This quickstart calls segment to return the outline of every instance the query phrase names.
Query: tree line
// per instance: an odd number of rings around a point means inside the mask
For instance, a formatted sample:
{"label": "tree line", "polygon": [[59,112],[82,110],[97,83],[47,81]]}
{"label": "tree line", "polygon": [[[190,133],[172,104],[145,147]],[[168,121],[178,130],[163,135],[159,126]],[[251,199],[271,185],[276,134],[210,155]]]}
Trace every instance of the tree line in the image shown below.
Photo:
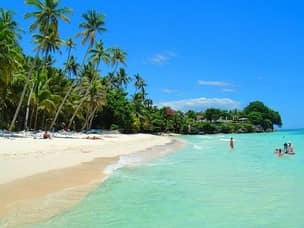
{"label": "tree line", "polygon": [[[15,130],[61,129],[84,130],[95,128],[118,130],[128,133],[139,132],[161,132],[168,131],[178,133],[201,133],[234,132],[241,130],[252,132],[257,125],[264,130],[273,129],[274,124],[282,126],[280,114],[258,102],[252,103],[242,111],[226,111],[215,109],[209,109],[203,112],[188,111],[188,112],[175,111],[168,107],[156,107],[146,92],[147,85],[141,74],[129,75],[126,70],[127,52],[118,47],[107,47],[102,40],[102,34],[107,31],[104,14],[100,13],[95,10],[90,10],[82,14],[82,21],[79,25],[79,31],[74,37],[63,39],[60,35],[60,22],[70,23],[69,15],[73,12],[69,7],[61,7],[59,0],[25,0],[26,4],[35,10],[25,14],[24,19],[31,19],[32,23],[28,29],[32,35],[34,46],[34,55],[26,55],[20,44],[20,39],[24,31],[20,28],[15,20],[13,11],[0,8],[0,129]],[[76,45],[86,46],[86,51],[81,60],[74,55],[74,49]],[[61,67],[55,66],[56,55],[64,49],[65,61]],[[135,89],[134,94],[129,94],[128,89],[132,85]],[[75,37],[81,37],[81,44],[75,43]],[[245,122],[239,123],[240,117],[247,118]]]}

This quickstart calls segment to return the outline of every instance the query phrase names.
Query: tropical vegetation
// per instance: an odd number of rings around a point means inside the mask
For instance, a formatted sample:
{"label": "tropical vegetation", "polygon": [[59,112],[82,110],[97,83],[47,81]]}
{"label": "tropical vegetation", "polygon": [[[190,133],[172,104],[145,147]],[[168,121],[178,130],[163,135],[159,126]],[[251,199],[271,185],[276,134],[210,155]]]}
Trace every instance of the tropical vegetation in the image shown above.
{"label": "tropical vegetation", "polygon": [[[127,53],[119,47],[107,47],[103,40],[101,35],[107,31],[104,14],[91,10],[82,14],[82,21],[79,25],[79,30],[73,38],[68,37],[64,40],[60,35],[60,23],[70,23],[71,8],[60,6],[60,0],[26,0],[25,2],[34,10],[24,15],[24,19],[31,19],[32,23],[27,31],[32,33],[35,55],[26,55],[20,45],[20,38],[26,29],[20,28],[14,18],[14,12],[0,8],[0,128],[10,130],[32,130],[47,129],[58,130],[63,128],[80,131],[95,128],[117,130],[128,133],[141,132],[170,132],[190,134],[205,133],[217,133],[271,131],[274,125],[282,126],[280,114],[258,101],[250,103],[244,110],[229,110],[209,109],[199,112],[191,111],[183,112],[167,107],[157,107],[149,97],[147,91],[147,84],[141,74],[129,75],[126,69]],[[86,46],[85,54],[80,60],[73,53],[76,44],[75,37],[81,37],[80,45]],[[65,63],[60,67],[54,65],[58,52],[65,56]],[[134,94],[129,94],[131,85],[134,89]]]}

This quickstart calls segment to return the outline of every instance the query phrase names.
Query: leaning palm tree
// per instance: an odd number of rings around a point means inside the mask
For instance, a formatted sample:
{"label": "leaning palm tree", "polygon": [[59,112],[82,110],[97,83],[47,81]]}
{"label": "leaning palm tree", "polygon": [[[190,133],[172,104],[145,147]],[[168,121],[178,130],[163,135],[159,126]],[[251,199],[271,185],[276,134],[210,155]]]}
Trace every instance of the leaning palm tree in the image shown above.
{"label": "leaning palm tree", "polygon": [[95,115],[97,110],[102,108],[103,105],[105,105],[106,95],[104,86],[100,78],[96,78],[92,80],[89,93],[86,100],[86,119],[84,124],[82,128],[82,130],[91,128]]}
{"label": "leaning palm tree", "polygon": [[[69,22],[69,18],[66,15],[72,12],[68,7],[59,8],[60,0],[26,0],[26,3],[38,9],[38,11],[33,12],[25,14],[24,18],[35,18],[34,22],[30,27],[30,31],[38,30],[41,36],[46,35],[50,36],[48,38],[52,40],[57,40],[58,36],[58,20],[60,19],[66,22]],[[32,72],[35,66],[35,62],[28,73],[26,82],[24,85],[22,93],[13,118],[10,125],[9,129],[10,131],[14,128],[16,120],[21,108],[30,79]],[[42,46],[38,45],[36,51],[36,56],[35,60],[39,56]],[[52,50],[48,48],[48,45],[43,45],[45,54]],[[41,39],[41,41],[45,41],[45,39]],[[41,37],[35,37],[38,39]],[[53,33],[52,35],[49,33]]]}
{"label": "leaning palm tree", "polygon": [[[51,129],[53,128],[62,109],[68,98],[72,92],[75,87],[75,85],[73,82],[77,80],[73,80],[73,81],[69,86],[69,88],[64,97],[61,103],[58,108],[50,126],[50,130]],[[78,64],[73,56],[71,56],[68,60],[67,64],[66,62],[65,65],[65,72],[66,70],[69,74],[69,77],[71,80],[72,76],[77,76],[79,69],[79,64]]]}
{"label": "leaning palm tree", "polygon": [[81,43],[83,45],[89,42],[89,44],[86,52],[84,56],[83,63],[84,63],[88,54],[90,49],[94,46],[95,41],[97,33],[101,33],[106,31],[105,24],[105,16],[102,14],[98,13],[94,10],[90,10],[82,15],[85,21],[80,24],[79,27],[84,30],[80,32],[76,35],[78,36],[82,36],[83,37]]}
{"label": "leaning palm tree", "polygon": [[120,63],[121,64],[126,65],[126,59],[127,53],[123,50],[119,48],[115,47],[110,49],[111,53],[111,63],[114,70],[112,71],[115,72],[116,72],[117,69]]}
{"label": "leaning palm tree", "polygon": [[95,48],[91,48],[89,51],[90,57],[91,62],[96,65],[96,70],[98,69],[101,62],[103,62],[107,64],[109,64],[111,60],[111,57],[108,49],[106,47],[105,49],[102,41],[100,41],[95,44]]}
{"label": "leaning palm tree", "polygon": [[[59,39],[59,38],[50,28],[48,32],[48,33],[42,35],[40,34],[35,34],[34,37],[34,43],[38,46],[34,49],[38,51],[41,50],[41,53],[44,54],[44,63],[43,65],[46,70],[48,65],[48,64],[52,63],[49,60],[49,53],[52,52],[58,51],[60,47],[63,43],[63,41]],[[29,108],[31,96],[33,89],[35,85],[35,80],[30,91],[30,95],[29,95],[27,104],[25,122],[24,126],[26,130],[28,126],[28,124]]]}
{"label": "leaning palm tree", "polygon": [[[85,85],[84,93],[72,116],[70,119],[68,126],[68,128],[70,128],[75,118],[83,104],[87,98],[89,94],[92,83],[95,79],[100,77],[99,73],[95,68],[94,66],[90,61],[88,65],[84,65],[84,67],[82,71],[82,79],[80,83]],[[81,88],[81,85],[80,86]]]}

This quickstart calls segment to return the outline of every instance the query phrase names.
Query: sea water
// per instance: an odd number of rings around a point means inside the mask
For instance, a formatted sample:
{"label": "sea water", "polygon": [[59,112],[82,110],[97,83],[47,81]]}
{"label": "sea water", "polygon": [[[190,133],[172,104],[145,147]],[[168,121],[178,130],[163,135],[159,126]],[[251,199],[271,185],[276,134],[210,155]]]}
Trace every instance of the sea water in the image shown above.
{"label": "sea water", "polygon": [[[64,213],[34,227],[194,227],[304,227],[304,130],[256,134],[216,135],[190,136],[181,136],[187,143],[186,147],[177,152],[135,167],[126,167],[115,171],[113,175],[109,178],[75,207]],[[292,141],[296,154],[279,157],[273,153],[275,147],[283,147],[283,142]],[[229,147],[229,140],[232,136],[235,141],[235,149],[231,151]]]}

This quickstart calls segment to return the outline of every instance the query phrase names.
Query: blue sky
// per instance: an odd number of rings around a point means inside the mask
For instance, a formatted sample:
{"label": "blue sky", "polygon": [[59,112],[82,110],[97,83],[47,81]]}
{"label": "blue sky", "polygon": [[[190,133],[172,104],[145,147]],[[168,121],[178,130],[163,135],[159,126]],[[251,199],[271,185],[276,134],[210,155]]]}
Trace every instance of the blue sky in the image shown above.
{"label": "blue sky", "polygon": [[[169,0],[165,1],[157,0],[152,1],[122,0],[112,1],[98,0],[74,1],[62,0],[60,5],[72,7],[71,24],[61,24],[60,31],[63,38],[74,37],[79,30],[78,25],[82,20],[80,15],[90,9],[95,9],[106,14],[106,26],[108,31],[100,36],[108,47],[119,46],[128,52],[127,70],[130,75],[139,72],[147,82],[149,95],[156,104],[170,105],[175,108],[200,110],[209,107],[236,108],[242,108],[252,100],[262,100],[267,105],[280,112],[284,123],[284,128],[297,128],[304,127],[304,110],[302,106],[304,97],[302,90],[304,83],[304,15],[302,11],[304,4],[299,1],[248,1],[244,0],[240,1],[202,1],[198,0],[178,1]],[[22,28],[27,31],[30,22],[23,19],[24,12],[32,10],[21,1],[0,0],[2,7],[15,11],[17,20]],[[23,35],[21,43],[26,53],[33,53],[32,37],[28,32]],[[80,46],[73,52],[81,60],[86,47]],[[63,48],[63,54],[59,59],[66,57]]]}

